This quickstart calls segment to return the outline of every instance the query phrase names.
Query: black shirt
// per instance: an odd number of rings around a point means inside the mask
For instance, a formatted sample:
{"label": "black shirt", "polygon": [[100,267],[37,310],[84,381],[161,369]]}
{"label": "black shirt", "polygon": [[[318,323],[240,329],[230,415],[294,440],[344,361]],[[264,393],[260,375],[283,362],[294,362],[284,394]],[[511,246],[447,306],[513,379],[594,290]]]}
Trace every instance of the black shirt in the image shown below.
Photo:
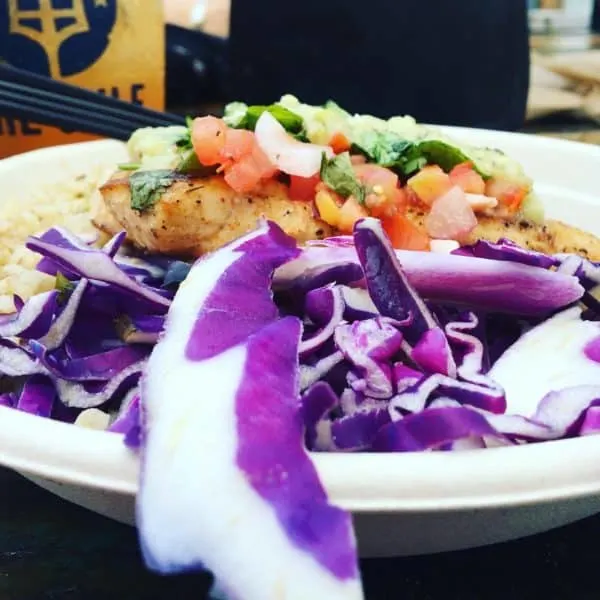
{"label": "black shirt", "polygon": [[330,98],[351,112],[369,113],[384,117],[410,113],[420,121],[501,129],[517,129],[524,121],[529,75],[529,57],[526,0],[305,0],[294,2],[275,0],[232,0],[229,97],[252,103],[270,103],[285,93],[292,93],[305,102],[320,104]]}

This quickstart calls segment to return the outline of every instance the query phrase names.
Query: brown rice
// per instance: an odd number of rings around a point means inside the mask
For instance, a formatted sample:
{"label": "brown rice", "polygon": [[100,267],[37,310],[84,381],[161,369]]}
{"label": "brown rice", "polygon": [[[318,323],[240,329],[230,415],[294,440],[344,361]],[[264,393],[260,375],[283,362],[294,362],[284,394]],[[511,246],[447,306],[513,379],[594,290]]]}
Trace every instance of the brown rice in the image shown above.
{"label": "brown rice", "polygon": [[34,270],[40,257],[26,248],[24,244],[28,236],[39,234],[53,226],[60,226],[76,234],[91,235],[99,235],[91,222],[90,216],[93,205],[99,195],[98,186],[109,177],[111,169],[103,167],[89,173],[83,174],[68,181],[44,187],[35,193],[12,202],[8,200],[0,203],[0,314],[14,311],[13,294],[26,299],[37,293],[51,289],[54,285],[54,278]]}

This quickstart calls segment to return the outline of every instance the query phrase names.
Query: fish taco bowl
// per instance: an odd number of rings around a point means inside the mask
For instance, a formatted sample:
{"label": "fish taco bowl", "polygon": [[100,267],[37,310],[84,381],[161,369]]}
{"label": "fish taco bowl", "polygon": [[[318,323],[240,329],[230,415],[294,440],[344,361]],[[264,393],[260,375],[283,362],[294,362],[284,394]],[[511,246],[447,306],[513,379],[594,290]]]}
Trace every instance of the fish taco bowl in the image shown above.
{"label": "fish taco bowl", "polygon": [[[598,512],[597,417],[596,233],[600,204],[594,196],[593,174],[599,150],[574,144],[503,133],[454,129],[424,130],[409,120],[385,124],[352,118],[336,106],[306,107],[287,97],[270,110],[234,105],[224,121],[194,121],[188,130],[137,132],[127,146],[110,141],[52,148],[0,162],[7,200],[2,207],[16,237],[8,242],[4,268],[6,314],[0,322],[1,372],[20,387],[6,389],[0,409],[1,460],[58,494],[104,514],[133,523],[135,510],[145,558],[151,568],[165,573],[208,563],[227,587],[239,585],[227,565],[213,563],[224,529],[206,522],[248,517],[257,523],[226,531],[244,547],[261,526],[284,558],[302,563],[306,577],[344,597],[361,597],[353,560],[354,536],[345,509],[353,512],[361,552],[366,555],[416,554],[481,545],[541,531]],[[311,512],[323,536],[334,526],[338,538],[311,542],[296,518],[297,502]],[[231,148],[204,137],[199,153],[193,144],[195,126],[201,135],[230,138]],[[36,280],[19,289],[5,278],[20,271]],[[43,212],[16,234],[21,216]],[[264,558],[288,573],[265,549]],[[326,556],[346,557],[334,565]],[[73,180],[89,187],[72,190]]]}

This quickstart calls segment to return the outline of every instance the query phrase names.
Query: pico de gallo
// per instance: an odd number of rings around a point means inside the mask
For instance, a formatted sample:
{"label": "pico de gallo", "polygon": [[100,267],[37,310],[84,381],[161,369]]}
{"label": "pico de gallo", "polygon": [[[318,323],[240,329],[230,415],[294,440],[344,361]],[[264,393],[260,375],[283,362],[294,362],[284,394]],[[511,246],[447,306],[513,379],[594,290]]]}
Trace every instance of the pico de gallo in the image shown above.
{"label": "pico de gallo", "polygon": [[[284,96],[280,101],[269,106],[248,106],[242,103],[228,104],[223,118],[204,116],[189,120],[187,128],[167,128],[176,149],[169,158],[177,161],[180,169],[208,168],[221,175],[231,188],[241,194],[250,194],[274,178],[287,186],[290,199],[300,202],[311,202],[319,218],[340,233],[351,233],[357,220],[368,216],[378,217],[396,249],[429,250],[433,239],[464,241],[482,216],[520,217],[535,221],[543,220],[540,205],[532,191],[532,183],[518,164],[498,150],[460,145],[435,128],[418,124],[410,117],[394,117],[388,121],[365,115],[351,115],[332,102],[320,107],[303,104],[291,96]],[[143,157],[149,155],[149,168],[156,168],[157,152],[149,151],[148,139],[135,133],[128,144],[135,155]],[[406,214],[414,207],[426,213],[425,228],[417,227]]]}

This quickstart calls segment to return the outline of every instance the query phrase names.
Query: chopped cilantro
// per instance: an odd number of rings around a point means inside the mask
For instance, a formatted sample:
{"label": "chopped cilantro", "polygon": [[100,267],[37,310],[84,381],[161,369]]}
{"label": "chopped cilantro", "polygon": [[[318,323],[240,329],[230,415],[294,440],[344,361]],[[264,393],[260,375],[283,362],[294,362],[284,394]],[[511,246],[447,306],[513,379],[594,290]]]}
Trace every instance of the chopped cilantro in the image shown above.
{"label": "chopped cilantro", "polygon": [[180,138],[175,141],[175,144],[180,151],[184,151],[192,149],[191,134],[191,130],[193,122],[193,118],[189,116],[186,116],[186,126],[187,128]]}
{"label": "chopped cilantro", "polygon": [[419,151],[426,159],[429,164],[439,165],[444,171],[448,172],[457,165],[466,162],[471,162],[475,170],[485,179],[489,179],[490,175],[481,171],[474,162],[474,161],[458,148],[446,142],[438,140],[426,140],[419,143]]}
{"label": "chopped cilantro", "polygon": [[331,189],[342,197],[346,198],[352,196],[361,204],[365,202],[366,192],[365,188],[356,178],[348,151],[335,156],[331,159],[327,159],[324,153],[320,171],[322,181]]}
{"label": "chopped cilantro", "polygon": [[[457,165],[468,161],[473,162],[463,151],[448,143],[440,140],[409,141],[390,131],[370,131],[361,137],[360,142],[353,144],[353,151],[365,155],[369,161],[393,170],[399,175],[406,179],[428,164],[439,165],[444,171],[448,172]],[[489,177],[474,165],[475,170],[485,178]]]}
{"label": "chopped cilantro", "polygon": [[224,121],[231,127],[238,129],[245,129],[254,131],[257,122],[262,113],[267,111],[273,115],[286,131],[299,139],[306,139],[303,118],[286,108],[278,104],[267,105],[259,105],[247,106],[242,103],[232,103],[226,107]]}
{"label": "chopped cilantro", "polygon": [[159,199],[162,194],[173,182],[173,172],[168,170],[150,170],[133,172],[129,178],[129,183],[131,195],[131,208],[138,211],[142,212],[152,207]]}

